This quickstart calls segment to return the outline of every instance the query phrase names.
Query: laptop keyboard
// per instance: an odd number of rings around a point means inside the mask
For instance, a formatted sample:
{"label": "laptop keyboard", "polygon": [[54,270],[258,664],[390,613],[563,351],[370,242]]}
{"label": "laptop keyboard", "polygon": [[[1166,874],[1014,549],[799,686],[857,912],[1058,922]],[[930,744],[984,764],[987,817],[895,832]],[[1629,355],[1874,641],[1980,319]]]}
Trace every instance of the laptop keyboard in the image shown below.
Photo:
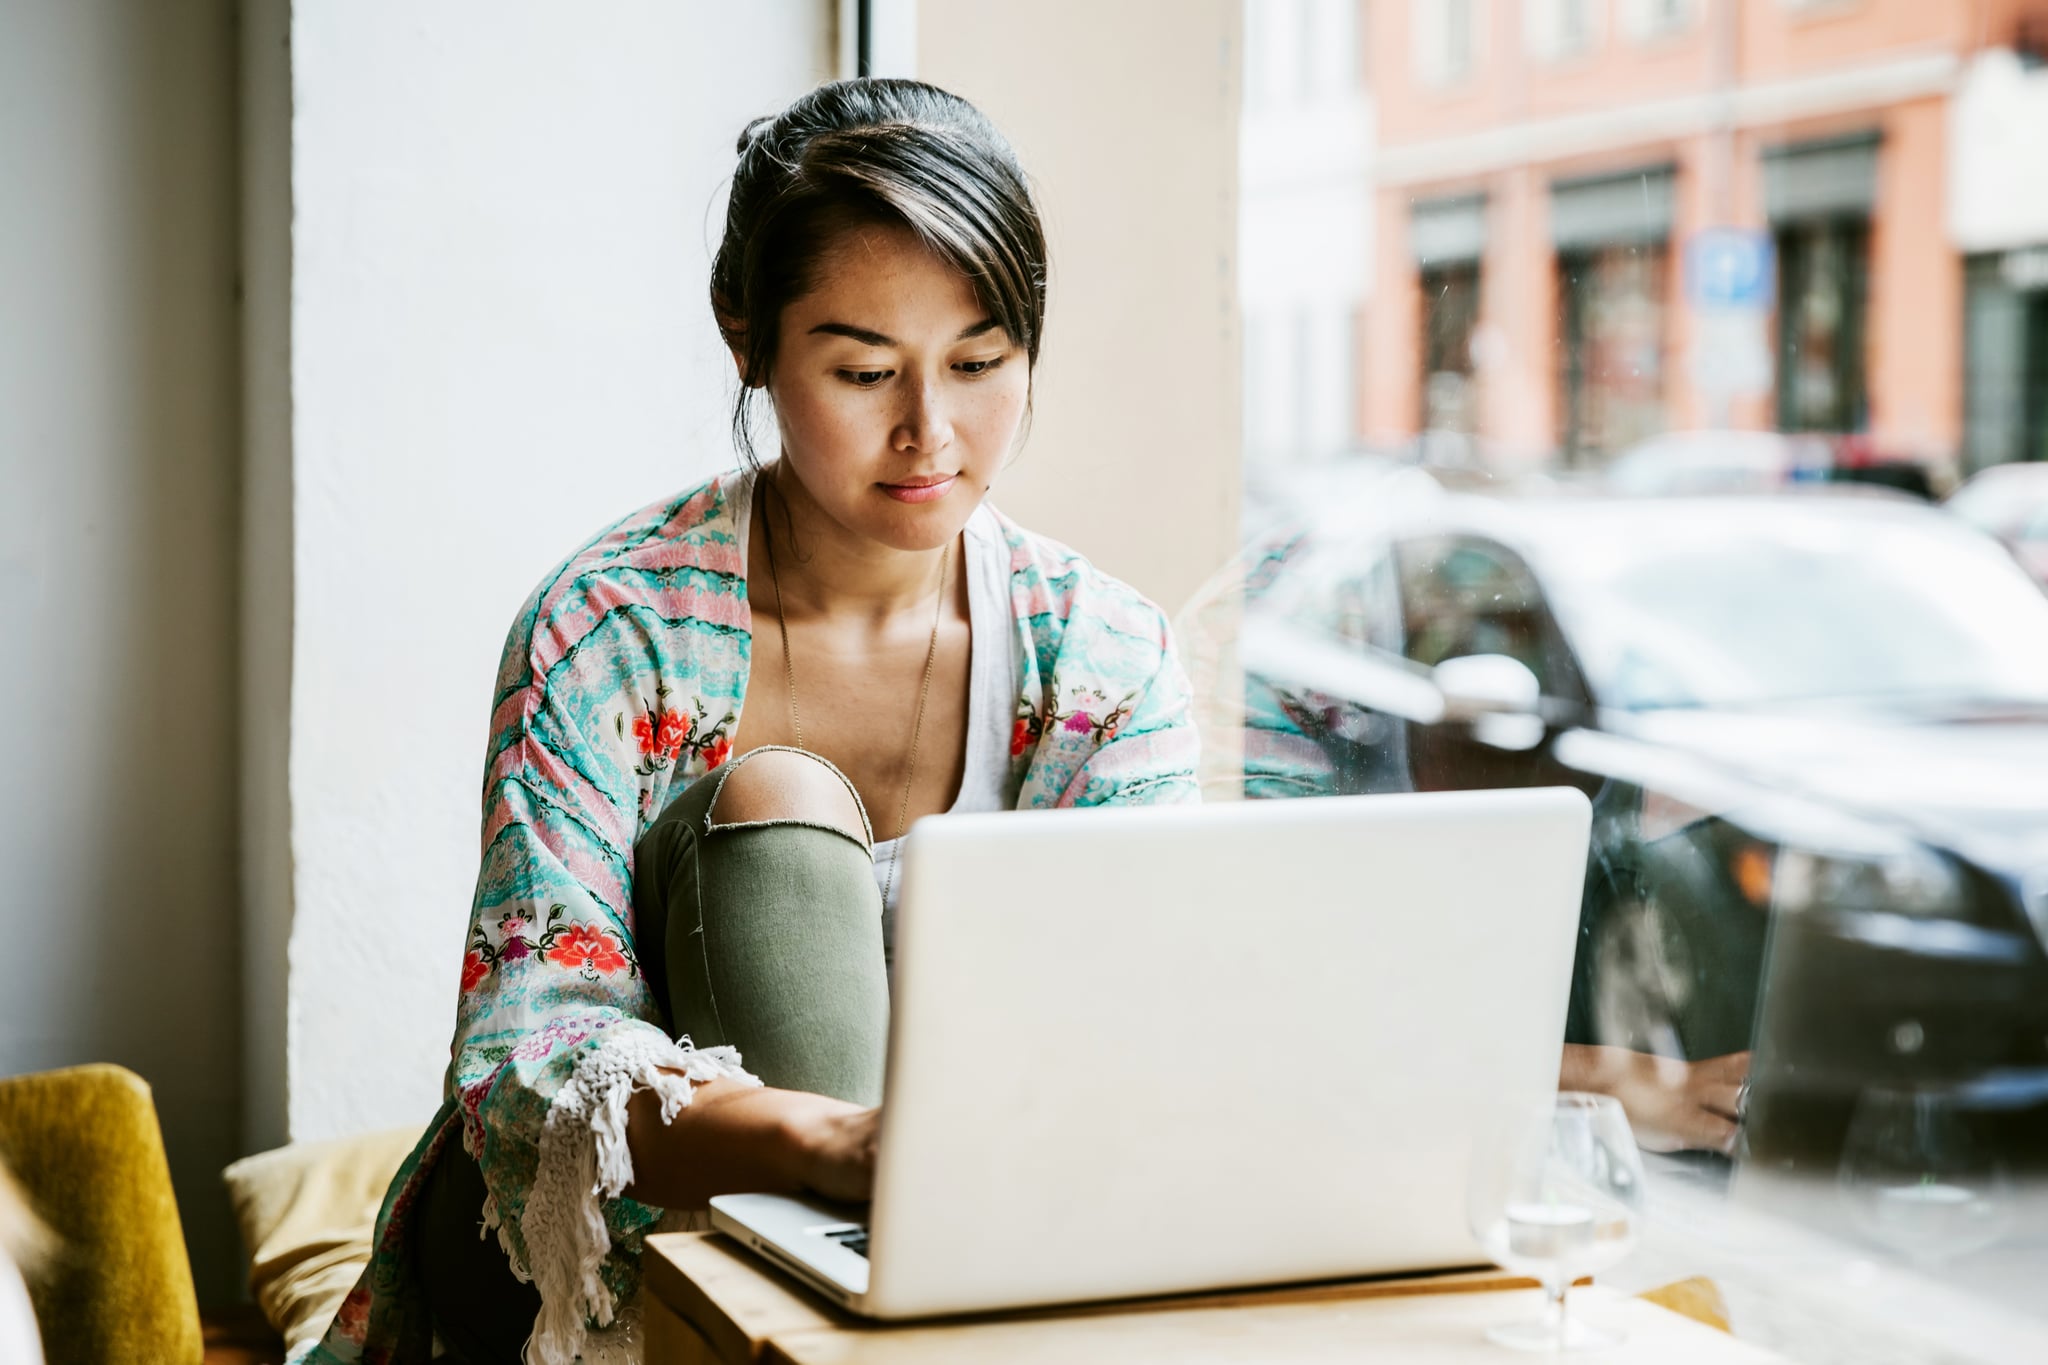
{"label": "laptop keyboard", "polygon": [[865,1226],[849,1225],[844,1227],[827,1230],[822,1234],[828,1239],[864,1258],[868,1256],[869,1234]]}

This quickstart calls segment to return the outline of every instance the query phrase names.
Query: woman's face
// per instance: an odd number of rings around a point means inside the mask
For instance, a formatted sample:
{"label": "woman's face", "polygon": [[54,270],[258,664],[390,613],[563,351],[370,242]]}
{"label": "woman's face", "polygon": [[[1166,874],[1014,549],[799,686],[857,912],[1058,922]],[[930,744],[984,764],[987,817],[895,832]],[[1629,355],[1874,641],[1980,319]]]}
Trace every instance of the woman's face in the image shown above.
{"label": "woman's face", "polygon": [[902,550],[934,550],[957,534],[991,486],[1013,444],[1027,401],[1030,375],[1025,352],[985,311],[968,281],[901,227],[869,226],[846,229],[821,257],[814,290],[784,308],[770,389],[780,430],[783,464],[822,511],[850,533]]}

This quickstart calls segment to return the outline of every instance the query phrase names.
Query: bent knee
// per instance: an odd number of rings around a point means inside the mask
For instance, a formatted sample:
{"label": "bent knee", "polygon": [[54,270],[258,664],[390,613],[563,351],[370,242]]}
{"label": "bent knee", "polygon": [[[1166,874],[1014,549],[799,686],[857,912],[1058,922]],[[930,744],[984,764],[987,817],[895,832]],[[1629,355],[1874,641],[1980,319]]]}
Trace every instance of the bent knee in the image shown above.
{"label": "bent knee", "polygon": [[805,751],[778,748],[753,751],[734,759],[719,788],[710,813],[711,827],[779,821],[792,821],[834,827],[867,846],[872,842],[863,810],[849,782],[826,760]]}

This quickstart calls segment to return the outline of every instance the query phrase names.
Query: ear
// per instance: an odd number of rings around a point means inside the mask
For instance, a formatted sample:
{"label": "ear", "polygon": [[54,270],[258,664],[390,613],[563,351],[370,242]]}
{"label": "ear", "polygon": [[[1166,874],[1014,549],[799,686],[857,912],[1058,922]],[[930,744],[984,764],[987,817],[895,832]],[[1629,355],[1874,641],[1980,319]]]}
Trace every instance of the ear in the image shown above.
{"label": "ear", "polygon": [[724,299],[714,295],[713,304],[714,318],[731,356],[742,385],[751,388],[762,387],[750,377],[746,357],[748,329],[743,317],[729,307]]}
{"label": "ear", "polygon": [[743,331],[735,338],[732,334],[728,334],[728,350],[742,385],[747,388],[763,388],[766,384],[750,376],[745,350],[745,339]]}

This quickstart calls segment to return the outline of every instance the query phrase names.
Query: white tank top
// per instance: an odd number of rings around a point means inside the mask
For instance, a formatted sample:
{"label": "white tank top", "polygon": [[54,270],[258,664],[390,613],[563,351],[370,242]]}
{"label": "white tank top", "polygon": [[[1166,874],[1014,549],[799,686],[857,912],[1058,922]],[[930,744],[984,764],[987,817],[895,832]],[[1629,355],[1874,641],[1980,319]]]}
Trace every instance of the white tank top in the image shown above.
{"label": "white tank top", "polygon": [[[1017,631],[1010,601],[1008,551],[997,520],[985,502],[968,519],[962,536],[968,581],[971,646],[967,735],[962,783],[949,813],[1005,810],[1010,764],[1009,748],[1021,671]],[[889,900],[883,911],[884,953],[893,964],[894,913],[901,888],[900,867],[892,887],[889,869],[901,858],[901,839],[888,839],[874,846],[874,875],[878,889],[886,889]],[[735,508],[740,555],[744,563],[751,522],[752,479],[743,484],[742,503]],[[870,812],[871,821],[882,813]]]}
{"label": "white tank top", "polygon": [[[964,769],[960,789],[948,813],[983,812],[1008,809],[1009,746],[1017,700],[1020,665],[1017,636],[1009,591],[1009,555],[998,523],[985,503],[968,519],[963,536],[968,581],[971,642],[968,717]],[[888,884],[890,867],[900,858],[902,839],[888,839],[874,845],[875,873],[878,887]],[[892,963],[895,901],[900,898],[902,879],[899,867],[883,916],[885,954]]]}

